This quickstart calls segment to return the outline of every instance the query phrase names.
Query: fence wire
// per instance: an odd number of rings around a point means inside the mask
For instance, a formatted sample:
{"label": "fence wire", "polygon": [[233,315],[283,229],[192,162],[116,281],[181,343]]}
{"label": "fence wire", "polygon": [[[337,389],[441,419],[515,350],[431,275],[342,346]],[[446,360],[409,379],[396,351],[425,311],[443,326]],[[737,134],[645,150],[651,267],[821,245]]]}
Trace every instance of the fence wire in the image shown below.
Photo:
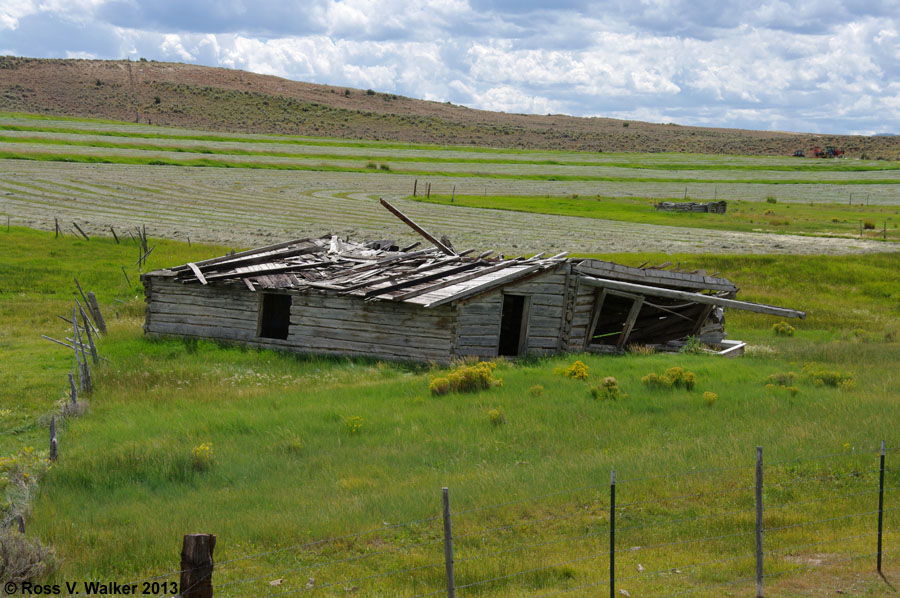
{"label": "fence wire", "polygon": [[[488,537],[508,530],[580,518],[588,520],[559,528],[560,536],[529,543],[518,543],[484,553],[485,544],[473,547],[473,555],[453,559],[456,564],[472,563],[545,547],[600,538],[609,534],[609,504],[603,483],[523,497],[507,501],[452,511],[453,516],[481,513],[527,503],[584,492],[593,494],[559,514],[477,529],[453,536],[454,541]],[[756,485],[738,485],[717,490],[662,496],[618,504],[615,512],[625,512],[644,505],[666,506],[690,503],[706,510],[706,514],[654,520],[615,528],[620,533],[667,528],[751,514],[756,508],[722,509],[710,513],[705,503],[726,502],[704,500],[731,496],[752,500]],[[725,534],[677,538],[669,541],[610,551],[600,551],[469,582],[455,587],[458,592],[482,591],[484,586],[559,567],[622,555],[628,563],[628,555],[678,546],[706,543],[754,535],[755,529]],[[218,584],[215,589],[233,588],[301,572],[351,564],[385,555],[395,554],[445,542],[443,536],[379,550],[304,565]],[[780,470],[768,475],[777,480],[764,485],[764,491],[793,490],[804,484],[822,484],[850,480],[863,484],[877,484],[880,468],[859,467],[833,473],[828,467],[819,471],[824,477]],[[236,562],[258,559],[282,553],[301,550],[397,529],[440,521],[442,516],[433,516],[240,556],[216,563],[216,572]],[[271,598],[344,586],[444,567],[444,561],[379,572],[265,594],[262,598]],[[765,509],[805,511],[805,507],[849,501],[858,505],[858,499],[892,491],[898,488],[884,486],[879,489],[866,489],[847,494],[826,495],[806,500],[766,501]],[[876,530],[830,538],[824,529],[816,541],[764,550],[763,555],[777,563],[806,550],[827,545],[854,543],[876,535]],[[900,511],[900,507],[862,511],[762,528],[768,544],[781,532]],[[752,553],[644,571],[615,579],[616,583],[656,577],[669,573],[687,571],[755,558]],[[618,479],[617,486],[657,480],[679,480],[694,476],[750,470],[753,465],[694,470],[666,475]],[[764,463],[764,469],[844,458],[858,460],[863,457],[877,457],[881,451],[842,452]],[[659,597],[667,598],[756,580],[754,576],[688,588]],[[532,595],[539,598],[589,589],[611,583],[609,578]],[[131,583],[140,583],[162,579],[189,572],[191,568],[155,575]],[[815,564],[775,571],[764,577],[774,578],[819,565]],[[825,565],[877,555],[871,552],[838,559],[825,558]],[[566,533],[561,530],[599,525],[603,528],[578,534]],[[410,598],[422,598],[444,594],[445,588],[416,594]],[[884,529],[881,537],[892,536],[897,531]],[[894,473],[900,470],[885,466],[884,471]],[[885,452],[899,452],[900,447],[892,447]],[[881,551],[883,556],[897,552]],[[830,512],[841,510],[829,506]],[[742,522],[750,527],[753,521]]]}

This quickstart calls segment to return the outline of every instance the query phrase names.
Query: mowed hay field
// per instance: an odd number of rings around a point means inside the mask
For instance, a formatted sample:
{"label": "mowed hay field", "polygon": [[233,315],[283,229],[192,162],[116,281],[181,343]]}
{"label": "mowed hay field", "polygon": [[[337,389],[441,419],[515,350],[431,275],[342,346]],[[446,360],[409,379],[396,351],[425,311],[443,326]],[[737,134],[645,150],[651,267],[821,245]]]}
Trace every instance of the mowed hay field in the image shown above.
{"label": "mowed hay field", "polygon": [[[609,475],[617,470],[617,586],[635,596],[663,596],[686,591],[698,596],[749,595],[753,587],[753,458],[756,445],[766,448],[767,596],[820,596],[824,590],[871,596],[891,595],[891,590],[873,571],[879,440],[888,444],[884,571],[891,582],[900,572],[900,504],[896,423],[900,413],[900,336],[894,256],[707,256],[643,254],[606,256],[631,264],[668,259],[721,272],[743,288],[741,298],[793,306],[810,312],[791,337],[774,334],[771,317],[727,312],[729,334],[752,343],[751,355],[734,361],[694,354],[565,357],[499,363],[492,376],[503,383],[474,394],[430,395],[428,384],[448,370],[364,360],[319,359],[198,342],[145,339],[141,333],[142,296],[120,273],[123,264],[135,282],[134,243],[102,238],[84,239],[15,227],[0,232],[0,305],[6,326],[0,335],[3,370],[4,452],[36,475],[46,452],[46,417],[65,392],[71,355],[37,336],[63,337],[69,327],[55,316],[71,309],[74,276],[98,295],[111,328],[99,345],[107,361],[94,367],[96,388],[83,415],[60,421],[60,458],[30,491],[29,533],[54,547],[60,563],[49,579],[139,580],[176,571],[183,533],[216,533],[216,596],[322,595],[411,596],[443,591],[440,487],[449,486],[454,513],[458,595],[517,597],[563,591],[578,596],[602,591],[608,565]],[[147,268],[207,258],[224,249],[151,239],[156,248]],[[675,367],[696,373],[695,388],[653,389],[641,378]],[[594,399],[590,390],[612,375],[621,391],[617,399]],[[587,364],[587,380],[562,375],[577,359]]]}
{"label": "mowed hay field", "polygon": [[[547,250],[588,252],[631,251],[746,253],[829,253],[890,251],[897,247],[900,197],[900,164],[888,161],[799,159],[795,158],[532,151],[251,135],[232,135],[118,123],[5,115],[0,120],[0,210],[16,223],[52,229],[55,216],[68,228],[74,220],[87,231],[107,234],[110,227],[145,225],[157,236],[248,245],[325,232],[368,238],[391,236],[411,238],[409,231],[374,202],[379,196],[394,199],[405,212],[437,234],[447,234],[457,245],[529,253]],[[653,201],[685,199],[698,201],[728,198],[743,217],[653,212]],[[441,206],[408,202],[415,188],[418,198],[429,193]]]}

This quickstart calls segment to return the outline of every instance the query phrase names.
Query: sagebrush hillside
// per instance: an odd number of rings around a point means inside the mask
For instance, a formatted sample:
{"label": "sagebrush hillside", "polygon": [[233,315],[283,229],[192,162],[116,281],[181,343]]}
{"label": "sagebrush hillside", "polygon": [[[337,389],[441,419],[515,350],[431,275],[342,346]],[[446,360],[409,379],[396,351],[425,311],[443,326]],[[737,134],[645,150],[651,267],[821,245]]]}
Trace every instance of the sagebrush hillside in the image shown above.
{"label": "sagebrush hillside", "polygon": [[834,145],[845,150],[848,157],[900,159],[900,137],[831,136],[682,126],[602,118],[510,114],[475,110],[452,104],[413,99],[388,93],[307,83],[241,71],[177,63],[58,59],[38,59],[0,56],[0,110],[110,119],[221,131],[309,135],[361,139],[520,148],[642,152],[688,152],[718,154],[789,155],[799,149],[809,153],[814,146]]}

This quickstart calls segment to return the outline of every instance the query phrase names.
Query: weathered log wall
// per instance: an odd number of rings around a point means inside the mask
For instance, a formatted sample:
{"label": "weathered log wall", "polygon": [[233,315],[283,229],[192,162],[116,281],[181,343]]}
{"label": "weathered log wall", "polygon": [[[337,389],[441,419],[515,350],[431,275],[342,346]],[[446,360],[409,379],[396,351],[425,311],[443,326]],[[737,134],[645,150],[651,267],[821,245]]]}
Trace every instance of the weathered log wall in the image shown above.
{"label": "weathered log wall", "polygon": [[430,309],[415,305],[382,301],[363,301],[358,298],[339,297],[322,294],[293,295],[290,330],[287,341],[293,350],[304,350],[318,353],[374,357],[393,360],[433,361],[444,364],[450,363],[453,325],[456,317],[455,310],[448,305]]}
{"label": "weathered log wall", "polygon": [[455,351],[456,356],[476,356],[484,358],[496,357],[498,352],[502,306],[504,293],[526,296],[530,298],[524,352],[528,354],[551,354],[559,351],[567,310],[567,291],[570,281],[568,264],[562,264],[555,269],[535,275],[523,281],[507,285],[502,289],[476,297],[459,305],[458,333]]}
{"label": "weathered log wall", "polygon": [[147,300],[145,332],[151,335],[175,335],[229,341],[237,341],[254,346],[308,353],[361,356],[392,360],[433,361],[444,364],[450,363],[456,315],[454,308],[447,306],[424,310],[419,306],[386,302],[368,302],[316,292],[309,294],[293,294],[287,340],[258,337],[258,324],[261,293],[252,293],[239,287],[184,285],[157,275],[144,278]]}

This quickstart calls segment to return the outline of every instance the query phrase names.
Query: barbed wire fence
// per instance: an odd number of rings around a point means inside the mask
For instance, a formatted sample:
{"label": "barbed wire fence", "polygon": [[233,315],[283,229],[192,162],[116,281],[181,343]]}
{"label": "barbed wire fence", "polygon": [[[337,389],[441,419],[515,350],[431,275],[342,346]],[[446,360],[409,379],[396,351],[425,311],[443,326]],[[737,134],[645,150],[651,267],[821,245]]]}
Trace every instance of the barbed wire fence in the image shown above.
{"label": "barbed wire fence", "polygon": [[879,451],[851,451],[766,463],[759,447],[754,464],[623,479],[611,471],[609,484],[572,488],[490,504],[452,510],[449,488],[442,489],[442,511],[432,516],[239,556],[213,563],[212,547],[195,562],[185,561],[190,536],[186,536],[180,568],[133,582],[159,588],[158,598],[175,595],[190,598],[258,595],[263,598],[311,595],[406,596],[524,596],[528,598],[598,595],[666,598],[693,595],[717,595],[727,589],[762,598],[771,584],[814,570],[836,575],[865,561],[876,582],[900,551],[900,504],[893,492],[900,484],[900,468],[886,466],[900,449],[881,446]]}

